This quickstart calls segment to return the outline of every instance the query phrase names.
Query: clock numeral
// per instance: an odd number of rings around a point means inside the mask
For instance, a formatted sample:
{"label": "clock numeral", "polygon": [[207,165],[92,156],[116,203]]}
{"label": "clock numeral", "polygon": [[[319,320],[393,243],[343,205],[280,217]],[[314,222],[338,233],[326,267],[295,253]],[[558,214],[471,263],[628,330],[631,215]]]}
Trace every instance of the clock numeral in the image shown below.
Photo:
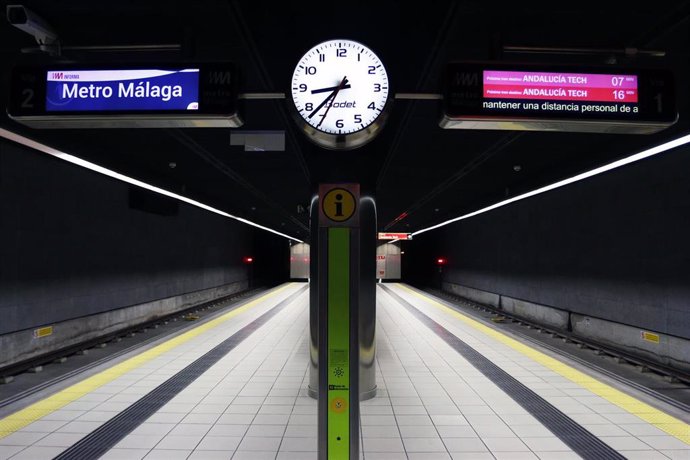
{"label": "clock numeral", "polygon": [[305,110],[310,111],[314,110],[313,109],[313,103],[306,103],[305,106]]}
{"label": "clock numeral", "polygon": [[359,114],[355,114],[354,117],[354,122],[357,123],[362,123],[362,116]]}
{"label": "clock numeral", "polygon": [[337,128],[343,128],[344,126],[344,121],[342,119],[338,119],[335,124]]}
{"label": "clock numeral", "polygon": [[309,66],[305,68],[305,73],[309,75],[313,75],[316,74],[316,70],[317,70],[315,66]]}
{"label": "clock numeral", "polygon": [[319,54],[319,61],[321,62],[325,62],[325,55],[323,54]]}
{"label": "clock numeral", "polygon": [[375,110],[376,109],[375,104],[376,103],[372,102],[366,107],[369,109]]}
{"label": "clock numeral", "polygon": [[347,50],[344,48],[338,48],[336,51],[337,58],[338,57],[346,57],[347,53]]}
{"label": "clock numeral", "polygon": [[299,91],[302,92],[306,92],[307,90],[307,85],[305,84],[300,84],[299,87]]}
{"label": "clock numeral", "polygon": [[359,63],[361,56],[361,55],[359,52],[357,55],[357,60]]}
{"label": "clock numeral", "polygon": [[375,74],[376,67],[374,66],[368,66],[368,74],[372,75]]}
{"label": "clock numeral", "polygon": [[374,86],[374,92],[381,92],[381,84],[377,83],[375,83]]}

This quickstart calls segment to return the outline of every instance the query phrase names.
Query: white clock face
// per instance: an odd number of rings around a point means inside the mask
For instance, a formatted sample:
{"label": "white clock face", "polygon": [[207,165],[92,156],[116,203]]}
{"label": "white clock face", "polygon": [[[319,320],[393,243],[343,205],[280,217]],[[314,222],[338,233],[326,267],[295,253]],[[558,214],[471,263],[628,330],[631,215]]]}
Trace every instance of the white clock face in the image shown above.
{"label": "white clock face", "polygon": [[375,122],[386,106],[389,92],[389,85],[386,70],[379,58],[366,46],[350,40],[330,40],[322,43],[314,47],[305,54],[296,66],[291,83],[291,93],[297,111],[307,124],[320,131],[335,135],[345,135],[363,130]]}

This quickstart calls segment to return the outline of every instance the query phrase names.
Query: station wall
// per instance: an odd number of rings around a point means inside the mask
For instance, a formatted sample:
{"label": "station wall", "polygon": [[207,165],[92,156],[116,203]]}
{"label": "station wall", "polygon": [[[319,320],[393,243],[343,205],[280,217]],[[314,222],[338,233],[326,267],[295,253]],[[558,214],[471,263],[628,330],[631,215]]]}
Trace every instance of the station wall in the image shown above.
{"label": "station wall", "polygon": [[[0,334],[6,333],[227,285],[247,286],[249,274],[262,282],[277,283],[288,279],[288,243],[285,239],[185,204],[158,207],[165,212],[153,213],[142,210],[152,203],[140,194],[132,194],[128,185],[9,142],[0,141],[0,302]],[[242,258],[253,254],[258,263],[251,267],[243,263]]]}
{"label": "station wall", "polygon": [[[406,256],[403,260],[403,279],[414,284],[439,287],[441,281],[481,291],[684,338],[690,338],[690,198],[690,149],[684,147],[560,189],[541,195],[420,235],[405,245]],[[441,255],[449,261],[440,274],[433,259]]]}

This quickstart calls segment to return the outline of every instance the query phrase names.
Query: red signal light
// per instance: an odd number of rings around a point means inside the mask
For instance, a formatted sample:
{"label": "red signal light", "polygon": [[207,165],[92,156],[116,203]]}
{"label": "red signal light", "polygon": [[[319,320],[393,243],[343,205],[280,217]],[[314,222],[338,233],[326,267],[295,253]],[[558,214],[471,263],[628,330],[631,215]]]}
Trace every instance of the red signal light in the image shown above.
{"label": "red signal light", "polygon": [[245,264],[249,264],[253,263],[254,259],[253,257],[243,257],[243,261]]}
{"label": "red signal light", "polygon": [[440,257],[436,259],[436,263],[439,265],[445,265],[447,263],[447,259],[445,258]]}

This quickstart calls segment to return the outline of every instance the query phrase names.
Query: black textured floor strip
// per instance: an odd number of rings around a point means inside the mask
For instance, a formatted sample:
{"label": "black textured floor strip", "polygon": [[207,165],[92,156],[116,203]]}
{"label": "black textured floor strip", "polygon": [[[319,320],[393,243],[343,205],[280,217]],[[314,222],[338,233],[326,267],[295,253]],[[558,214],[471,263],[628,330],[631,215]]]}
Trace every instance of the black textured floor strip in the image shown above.
{"label": "black textured floor strip", "polygon": [[108,421],[72,446],[54,458],[56,460],[87,460],[99,458],[156,412],[229,352],[289,304],[307,289],[309,285],[305,286],[289,296],[274,307],[244,327],[180,371],[113,418]]}
{"label": "black textured floor strip", "polygon": [[380,285],[384,290],[459,353],[471,364],[534,417],[576,453],[586,460],[620,459],[624,460],[625,457],[599,439],[550,403],[478,352],[438,323],[419,310],[385,285]]}

